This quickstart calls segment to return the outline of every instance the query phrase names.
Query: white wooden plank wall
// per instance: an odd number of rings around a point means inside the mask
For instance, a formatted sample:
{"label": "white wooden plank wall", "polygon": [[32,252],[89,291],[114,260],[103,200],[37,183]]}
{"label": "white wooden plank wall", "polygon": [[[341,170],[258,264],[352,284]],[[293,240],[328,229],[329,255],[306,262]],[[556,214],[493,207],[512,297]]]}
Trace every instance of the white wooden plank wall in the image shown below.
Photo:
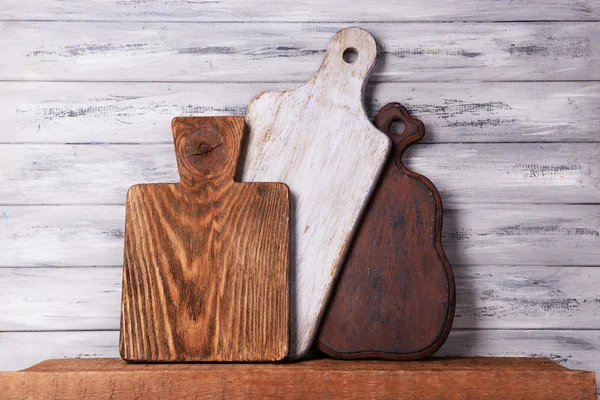
{"label": "white wooden plank wall", "polygon": [[510,0],[341,1],[235,0],[210,2],[75,0],[4,0],[0,10],[0,370],[21,369],[48,357],[118,357],[117,351],[125,192],[129,185],[141,182],[169,182],[177,179],[169,121],[177,115],[243,115],[251,98],[261,91],[290,89],[313,76],[333,33],[344,26],[363,26],[379,40],[382,52],[365,104],[371,117],[388,101],[401,101],[427,124],[425,140],[405,154],[406,165],[434,180],[445,204],[444,245],[455,271],[458,296],[457,314],[450,338],[437,355],[487,356],[530,355],[548,356],[569,367],[600,370],[600,0]]}

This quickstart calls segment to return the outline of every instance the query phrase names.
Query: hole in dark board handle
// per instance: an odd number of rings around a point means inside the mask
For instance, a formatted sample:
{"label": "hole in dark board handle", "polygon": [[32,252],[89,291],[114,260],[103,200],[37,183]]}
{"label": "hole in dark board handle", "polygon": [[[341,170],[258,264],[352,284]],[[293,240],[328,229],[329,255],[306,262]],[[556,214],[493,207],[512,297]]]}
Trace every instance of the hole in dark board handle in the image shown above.
{"label": "hole in dark board handle", "polygon": [[343,51],[343,58],[346,63],[351,64],[355,62],[358,58],[358,52],[355,48],[351,47],[348,48]]}
{"label": "hole in dark board handle", "polygon": [[405,124],[400,120],[396,120],[391,123],[390,130],[392,134],[398,135],[402,135],[404,132],[406,128]]}

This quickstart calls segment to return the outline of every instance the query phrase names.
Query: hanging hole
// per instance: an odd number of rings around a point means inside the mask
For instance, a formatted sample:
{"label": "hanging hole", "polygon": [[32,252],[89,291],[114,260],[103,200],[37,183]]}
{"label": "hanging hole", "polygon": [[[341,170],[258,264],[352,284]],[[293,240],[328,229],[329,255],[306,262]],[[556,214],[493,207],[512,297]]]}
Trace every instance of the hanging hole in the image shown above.
{"label": "hanging hole", "polygon": [[402,135],[405,131],[406,127],[404,123],[400,120],[395,120],[397,121],[393,121],[390,127],[390,130],[392,134],[398,135]]}
{"label": "hanging hole", "polygon": [[346,48],[343,53],[343,57],[344,61],[348,64],[352,64],[353,63],[358,59],[358,52],[355,48],[352,47]]}

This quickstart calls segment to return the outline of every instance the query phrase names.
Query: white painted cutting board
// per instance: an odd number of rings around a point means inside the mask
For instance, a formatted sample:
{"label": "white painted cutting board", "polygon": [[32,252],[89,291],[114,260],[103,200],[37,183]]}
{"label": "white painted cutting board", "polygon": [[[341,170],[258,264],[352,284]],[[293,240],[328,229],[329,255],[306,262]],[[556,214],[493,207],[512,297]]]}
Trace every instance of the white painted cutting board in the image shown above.
{"label": "white painted cutting board", "polygon": [[[331,41],[320,69],[311,80],[299,88],[284,92],[266,92],[255,97],[250,104],[246,117],[249,133],[246,155],[242,171],[242,181],[285,182],[290,188],[292,196],[291,319],[290,358],[299,358],[308,350],[312,342],[338,270],[342,263],[356,224],[380,173],[391,146],[389,139],[372,125],[365,113],[363,105],[363,95],[367,80],[376,62],[377,48],[375,40],[366,30],[349,28],[338,32]],[[359,56],[352,62],[346,62],[343,55],[347,49],[355,49]]]}

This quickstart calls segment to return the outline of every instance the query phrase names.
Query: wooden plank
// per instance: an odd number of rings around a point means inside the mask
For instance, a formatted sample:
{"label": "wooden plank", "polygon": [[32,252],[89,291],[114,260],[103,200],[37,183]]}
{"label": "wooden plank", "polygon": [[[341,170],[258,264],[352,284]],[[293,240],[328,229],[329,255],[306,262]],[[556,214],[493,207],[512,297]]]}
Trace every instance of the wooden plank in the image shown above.
{"label": "wooden plank", "polygon": [[527,265],[597,265],[600,253],[600,205],[587,206],[547,205],[508,204],[498,205],[493,204],[477,205],[462,204],[458,206],[446,207],[442,237],[445,251],[452,265],[497,265],[504,264]]}
{"label": "wooden plank", "polygon": [[[528,143],[464,144],[447,144],[414,145],[405,153],[404,160],[408,168],[429,178],[438,188],[444,205],[486,202],[503,203],[598,203],[600,183],[600,144],[546,144]],[[1,204],[124,204],[127,188],[138,183],[177,182],[178,178],[172,144],[116,145],[5,145],[0,145],[0,178],[4,183]]]}
{"label": "wooden plank", "polygon": [[535,143],[521,144],[502,144],[436,144],[411,146],[405,154],[403,159],[407,168],[428,177],[439,190],[443,204],[463,204],[475,202],[592,203],[599,201],[598,190],[600,186],[600,144],[539,144]]}
{"label": "wooden plank", "polygon": [[[457,291],[457,305],[453,329],[600,329],[600,295],[596,292],[600,283],[600,267],[512,266],[498,266],[478,265],[454,267]],[[0,331],[75,330],[118,330],[119,324],[122,267],[103,268],[83,267],[61,268],[3,268],[0,274]]]}
{"label": "wooden plank", "polygon": [[[554,331],[550,330],[452,330],[446,343],[435,356],[459,356],[463,357],[486,356],[530,356],[548,357],[568,368],[582,369],[600,372],[600,359],[596,356],[600,350],[600,331],[596,330],[579,331],[575,330]],[[0,354],[4,354],[0,361],[0,370],[6,371],[22,369],[44,360],[52,358],[93,357],[117,357],[118,331],[90,331],[86,332],[0,332]]]}
{"label": "wooden plank", "polygon": [[123,266],[125,206],[80,206],[60,207],[54,206],[40,207],[0,206],[0,234],[3,256],[0,260],[6,266],[79,266],[83,264],[89,266]]}
{"label": "wooden plank", "polygon": [[[244,115],[248,104],[256,94],[266,90],[281,91],[296,87],[296,83],[191,83],[55,82],[0,82],[0,91],[5,94],[0,99],[0,122],[5,129],[0,139],[0,143],[46,142],[59,143],[132,143],[171,142],[171,133],[164,127],[173,116]],[[426,126],[426,134],[421,143],[460,142],[560,142],[566,141],[598,142],[600,126],[600,82],[472,82],[468,84],[453,82],[390,82],[370,84],[367,88],[366,108],[371,119],[383,105],[393,101],[400,101],[418,118],[422,119]]]}
{"label": "wooden plank", "polygon": [[[11,21],[0,24],[0,45],[4,55],[0,61],[0,80],[134,81],[305,82],[318,69],[326,48],[334,33],[346,25],[323,23],[316,24],[222,23],[209,24],[197,23],[44,22]],[[408,24],[378,23],[359,24],[375,35],[381,48],[381,58],[373,78],[378,81],[515,80],[521,81],[556,80],[587,80],[600,79],[600,70],[596,67],[600,59],[600,22],[565,22],[561,23],[475,23],[453,24],[421,23]]]}
{"label": "wooden plank", "polygon": [[96,358],[101,357],[118,358],[119,330],[111,331],[73,331],[51,332],[0,332],[0,370],[5,371],[16,370],[28,367],[43,360],[53,358]]}
{"label": "wooden plank", "polygon": [[[444,249],[452,265],[598,265],[600,234],[600,205],[528,204],[463,204],[446,206],[442,235]],[[0,206],[0,239],[4,256],[0,260],[0,267],[39,266],[115,266],[123,264],[123,249],[124,205],[104,206],[73,205],[69,206]]]}
{"label": "wooden plank", "polygon": [[174,119],[172,125],[180,182],[175,184],[144,184],[132,186],[127,193],[123,272],[123,297],[121,305],[121,322],[120,353],[125,360],[141,362],[255,361],[280,361],[288,355],[290,339],[290,225],[290,190],[285,184],[273,181],[254,183],[234,181],[247,131],[243,117],[181,117]]}
{"label": "wooden plank", "polygon": [[116,267],[56,268],[7,268],[0,270],[0,331],[75,330],[119,330],[119,325],[122,284],[122,266]]}
{"label": "wooden plank", "polygon": [[435,359],[418,362],[360,361],[351,363],[328,359],[314,359],[291,363],[238,364],[224,363],[164,364],[131,364],[117,358],[67,360],[61,359],[47,360],[26,370],[0,374],[0,391],[9,398],[45,399],[50,397],[63,399],[100,398],[122,399],[154,397],[165,393],[171,399],[179,399],[200,397],[210,399],[232,398],[299,399],[325,398],[364,399],[413,399],[417,398],[478,399],[571,399],[596,399],[596,381],[594,372],[566,369],[548,358],[496,357],[466,358]]}
{"label": "wooden plank", "polygon": [[168,0],[150,1],[126,1],[112,2],[105,0],[86,1],[82,0],[32,0],[25,2],[9,2],[3,5],[2,19],[27,20],[98,20],[149,21],[194,21],[199,22],[240,21],[287,21],[291,22],[318,21],[343,22],[356,20],[377,22],[404,21],[508,21],[584,20],[599,19],[600,7],[594,0],[582,0],[575,2],[567,0],[531,0],[523,2],[484,0],[477,1],[441,0],[425,0],[420,2],[384,0],[374,3],[369,0],[357,0],[350,3],[343,0],[324,2],[312,0],[293,1],[289,0],[262,0],[258,1],[232,0],[225,3],[216,1],[200,2],[173,2]]}
{"label": "wooden plank", "polygon": [[462,266],[454,268],[457,290],[457,307],[453,328],[534,329],[600,329],[600,295],[597,289],[600,285],[600,270],[599,266],[587,267],[492,266]]}

